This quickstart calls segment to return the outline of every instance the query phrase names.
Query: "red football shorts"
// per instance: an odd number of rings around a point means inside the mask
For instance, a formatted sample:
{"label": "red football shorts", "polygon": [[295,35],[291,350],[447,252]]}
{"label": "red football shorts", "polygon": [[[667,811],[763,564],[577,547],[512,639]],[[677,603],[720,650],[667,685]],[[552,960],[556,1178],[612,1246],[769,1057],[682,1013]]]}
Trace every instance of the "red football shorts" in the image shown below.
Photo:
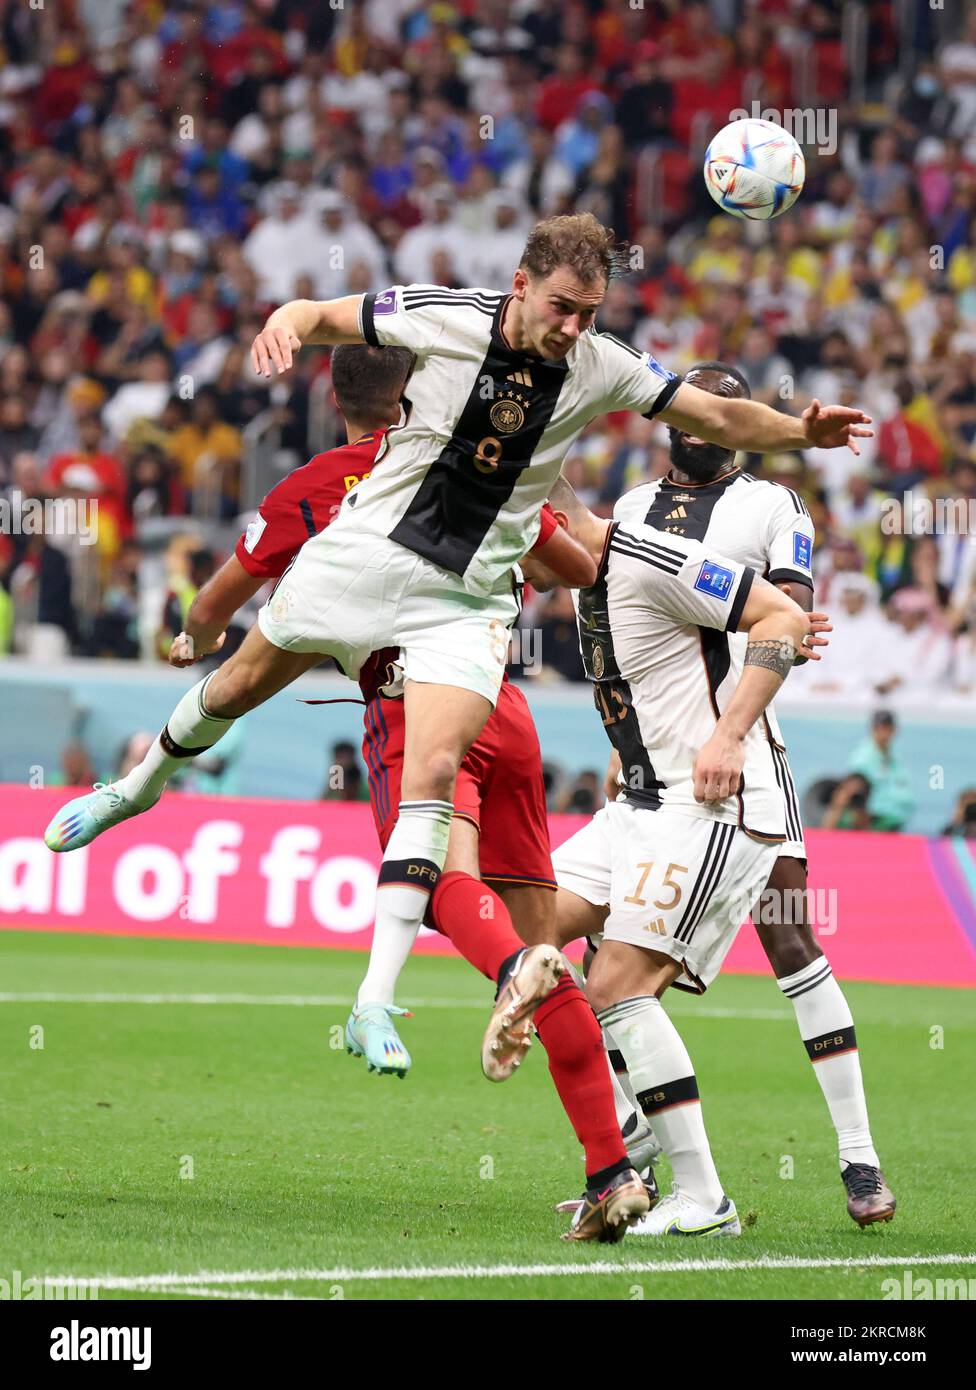
{"label": "red football shorts", "polygon": [[[485,880],[556,887],[551,857],[539,741],[529,707],[519,688],[504,680],[494,711],[459,768],[454,797],[455,814],[470,819],[480,830],[480,872]],[[368,770],[371,807],[381,845],[385,848],[397,819],[404,750],[405,725],[403,700],[378,696],[365,707],[363,755]]]}

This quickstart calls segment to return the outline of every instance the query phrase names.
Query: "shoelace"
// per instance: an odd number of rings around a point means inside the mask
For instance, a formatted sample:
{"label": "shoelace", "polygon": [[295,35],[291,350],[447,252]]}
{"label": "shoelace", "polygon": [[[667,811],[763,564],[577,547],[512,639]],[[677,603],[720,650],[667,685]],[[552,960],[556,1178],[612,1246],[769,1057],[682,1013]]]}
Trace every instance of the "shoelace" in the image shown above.
{"label": "shoelace", "polygon": [[850,1164],[843,1174],[846,1187],[853,1197],[865,1197],[877,1194],[881,1189],[880,1177],[876,1170],[866,1165],[860,1165]]}
{"label": "shoelace", "polygon": [[117,807],[121,803],[122,799],[121,793],[114,787],[110,784],[96,782],[93,786],[93,791],[103,792],[107,793],[111,802],[113,809]]}

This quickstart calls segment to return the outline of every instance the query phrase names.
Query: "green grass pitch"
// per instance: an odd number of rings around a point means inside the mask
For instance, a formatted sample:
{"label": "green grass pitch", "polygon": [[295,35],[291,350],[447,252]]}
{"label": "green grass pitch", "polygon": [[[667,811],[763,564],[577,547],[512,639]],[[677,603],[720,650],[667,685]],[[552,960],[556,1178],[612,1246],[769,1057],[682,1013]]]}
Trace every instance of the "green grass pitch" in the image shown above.
{"label": "green grass pitch", "polygon": [[746,1225],[741,1239],[686,1242],[628,1238],[617,1246],[575,1246],[557,1239],[566,1222],[551,1207],[581,1189],[581,1160],[537,1043],[518,1076],[498,1087],[481,1077],[478,1048],[491,994],[486,983],[458,959],[414,957],[403,978],[402,995],[417,1011],[402,1029],[415,1063],[406,1080],[377,1077],[335,1045],[364,962],[356,953],[42,933],[1,932],[0,937],[0,1061],[3,1112],[0,1163],[0,1275],[107,1277],[99,1297],[304,1297],[326,1298],[879,1299],[893,1277],[976,1278],[972,1213],[974,1012],[972,992],[847,985],[858,1031],[874,1136],[900,1207],[892,1225],[859,1231],[847,1217],[829,1118],[788,1006],[770,978],[725,977],[701,1000],[673,997],[669,1003],[695,1062],[717,1165]]}

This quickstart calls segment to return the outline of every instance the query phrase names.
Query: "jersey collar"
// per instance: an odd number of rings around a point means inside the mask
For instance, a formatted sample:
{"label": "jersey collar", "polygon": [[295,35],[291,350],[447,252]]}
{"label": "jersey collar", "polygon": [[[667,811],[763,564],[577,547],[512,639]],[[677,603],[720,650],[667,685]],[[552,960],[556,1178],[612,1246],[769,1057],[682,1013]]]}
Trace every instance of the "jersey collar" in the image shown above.
{"label": "jersey collar", "polygon": [[662,480],[662,486],[673,488],[683,491],[713,487],[723,487],[737,478],[741,475],[741,468],[737,467],[720,477],[704,483],[679,483],[671,478],[669,473]]}

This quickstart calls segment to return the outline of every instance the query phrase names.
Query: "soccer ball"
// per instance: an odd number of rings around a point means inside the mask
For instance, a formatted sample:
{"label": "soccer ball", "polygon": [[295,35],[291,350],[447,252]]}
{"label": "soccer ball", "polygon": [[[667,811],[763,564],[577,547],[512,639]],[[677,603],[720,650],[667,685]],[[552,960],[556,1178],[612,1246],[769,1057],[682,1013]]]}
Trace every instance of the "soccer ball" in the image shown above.
{"label": "soccer ball", "polygon": [[710,195],[722,209],[740,218],[764,220],[777,216],[792,206],[802,190],[805,177],[805,160],[799,145],[789,132],[779,125],[765,120],[746,118],[729,123],[713,137],[705,153],[704,178]]}

